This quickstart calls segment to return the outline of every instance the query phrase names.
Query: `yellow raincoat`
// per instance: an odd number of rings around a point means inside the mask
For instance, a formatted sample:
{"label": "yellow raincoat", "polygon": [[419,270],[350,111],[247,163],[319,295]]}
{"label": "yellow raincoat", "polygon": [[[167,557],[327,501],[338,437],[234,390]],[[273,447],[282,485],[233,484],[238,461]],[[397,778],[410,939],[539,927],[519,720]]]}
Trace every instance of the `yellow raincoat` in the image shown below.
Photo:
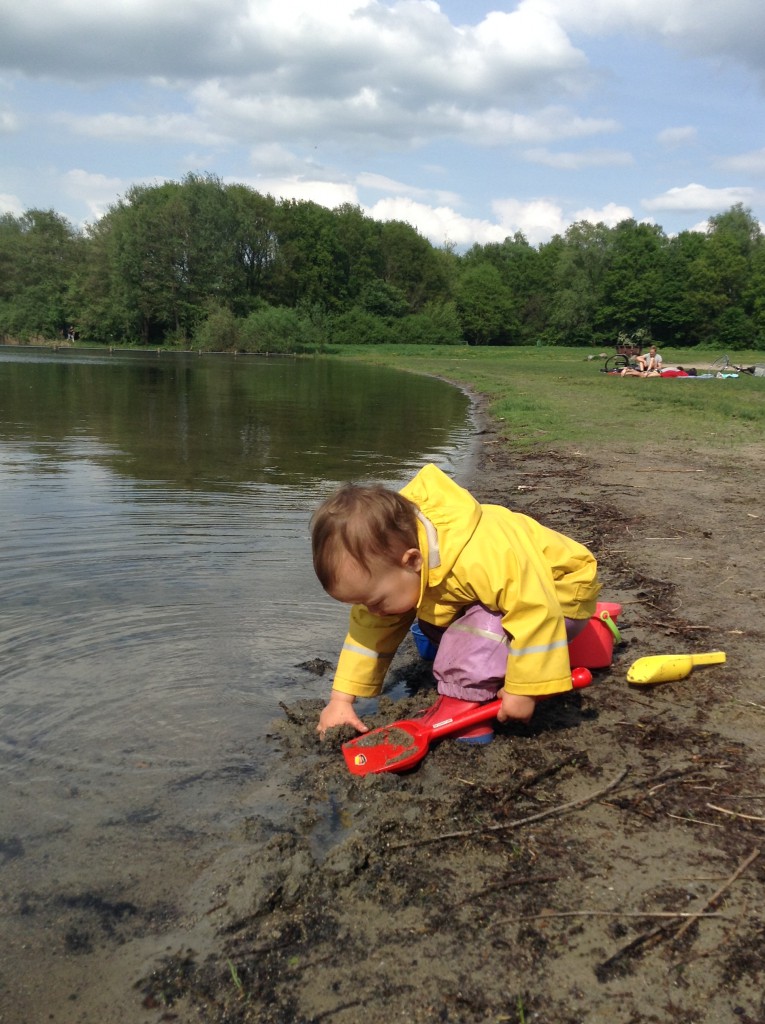
{"label": "yellow raincoat", "polygon": [[418,539],[423,562],[418,608],[401,616],[374,616],[361,604],[351,608],[349,630],[340,657],[332,688],[361,697],[378,695],[390,662],[416,616],[439,627],[446,627],[466,608],[477,603],[502,615],[503,627],[511,638],[504,689],[513,694],[542,695],[571,689],[570,666],[564,617],[586,619],[593,615],[599,587],[596,560],[585,547],[526,516],[496,505],[483,505],[434,465],[426,465],[400,492],[418,507]]}

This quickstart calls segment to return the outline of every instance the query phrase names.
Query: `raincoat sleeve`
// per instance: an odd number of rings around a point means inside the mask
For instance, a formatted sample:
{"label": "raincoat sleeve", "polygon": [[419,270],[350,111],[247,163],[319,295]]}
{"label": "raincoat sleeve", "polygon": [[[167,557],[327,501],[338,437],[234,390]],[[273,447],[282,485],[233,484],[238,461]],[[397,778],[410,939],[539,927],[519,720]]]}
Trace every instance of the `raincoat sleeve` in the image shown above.
{"label": "raincoat sleeve", "polygon": [[401,616],[373,616],[363,605],[356,605],[351,608],[349,630],[343,645],[333,683],[333,689],[359,697],[374,697],[380,692],[384,679],[393,657],[415,618],[414,610]]}

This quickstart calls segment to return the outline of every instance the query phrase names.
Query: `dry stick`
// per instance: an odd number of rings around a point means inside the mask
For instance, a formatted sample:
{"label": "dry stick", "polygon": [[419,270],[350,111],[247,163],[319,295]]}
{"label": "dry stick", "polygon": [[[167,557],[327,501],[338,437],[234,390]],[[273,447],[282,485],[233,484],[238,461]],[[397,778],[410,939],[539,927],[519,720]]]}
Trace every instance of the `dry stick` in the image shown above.
{"label": "dry stick", "polygon": [[[698,916],[694,913],[688,912],[641,912],[586,910],[581,911],[545,912],[534,915],[519,917],[515,920],[543,920],[549,918],[590,917],[646,918],[650,919],[659,918],[679,919]],[[704,918],[725,918],[723,914],[714,912],[698,915]]]}
{"label": "dry stick", "polygon": [[759,822],[765,822],[765,817],[750,815],[733,811],[707,802],[707,807],[709,808],[734,817]]}
{"label": "dry stick", "polygon": [[602,973],[607,971],[616,963],[624,957],[657,936],[666,933],[671,926],[671,922],[662,922],[650,930],[637,936],[606,960],[597,965],[596,970],[596,976],[600,977]]}
{"label": "dry stick", "polygon": [[486,894],[504,890],[506,887],[516,885],[545,884],[559,881],[560,876],[552,875],[545,876],[537,876],[510,878],[502,881],[498,883],[486,886],[476,892],[470,894],[460,901],[450,903],[450,909],[469,904]]}
{"label": "dry stick", "polygon": [[623,779],[627,773],[626,767],[612,780],[604,787],[585,797],[574,800],[542,812],[520,819],[509,822],[485,826],[479,829],[473,829],[461,830],[421,839],[415,839],[390,845],[388,849],[392,850],[404,848],[413,845],[424,845],[443,840],[478,835],[488,831],[501,831],[515,828],[532,823],[565,811],[583,806],[597,799],[617,786]]}
{"label": "dry stick", "polygon": [[[704,905],[694,912],[686,915],[686,919],[675,934],[675,940],[683,936],[694,922],[707,920],[714,914],[704,912],[708,907],[713,906],[742,873],[747,870],[750,864],[760,856],[760,850],[753,850],[747,859],[737,867],[730,877]],[[664,922],[657,925],[649,931],[637,936],[598,966],[597,971],[602,972],[607,971],[621,960],[625,956],[657,936],[668,934],[672,927],[672,922]],[[681,914],[676,914],[676,919]]]}
{"label": "dry stick", "polygon": [[724,826],[719,823],[715,823],[702,820],[687,816],[672,814],[674,813],[667,812],[667,816],[674,819],[685,821],[695,824],[704,825],[709,827],[724,828]]}
{"label": "dry stick", "polygon": [[704,911],[709,907],[713,907],[727,890],[753,862],[760,854],[760,849],[754,849],[730,877],[699,910],[696,915],[687,920],[676,933],[675,938],[677,941],[691,927],[694,922],[704,915]]}

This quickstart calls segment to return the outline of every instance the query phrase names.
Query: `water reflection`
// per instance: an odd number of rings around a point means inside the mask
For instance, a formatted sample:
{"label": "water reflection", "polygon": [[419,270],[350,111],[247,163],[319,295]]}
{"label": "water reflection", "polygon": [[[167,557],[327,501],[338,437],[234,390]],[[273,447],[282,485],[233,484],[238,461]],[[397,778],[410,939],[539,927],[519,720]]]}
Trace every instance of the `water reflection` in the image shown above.
{"label": "water reflection", "polygon": [[63,355],[14,358],[0,354],[0,377],[3,399],[0,427],[7,438],[47,443],[66,442],[66,447],[37,451],[41,459],[51,455],[54,461],[81,457],[77,439],[96,443],[101,450],[90,449],[88,456],[132,478],[187,490],[224,490],[260,482],[294,486],[364,476],[401,478],[425,456],[438,459],[461,442],[455,434],[465,424],[466,396],[441,382],[383,369],[370,369],[318,358],[308,360],[199,357],[188,355],[88,357]]}

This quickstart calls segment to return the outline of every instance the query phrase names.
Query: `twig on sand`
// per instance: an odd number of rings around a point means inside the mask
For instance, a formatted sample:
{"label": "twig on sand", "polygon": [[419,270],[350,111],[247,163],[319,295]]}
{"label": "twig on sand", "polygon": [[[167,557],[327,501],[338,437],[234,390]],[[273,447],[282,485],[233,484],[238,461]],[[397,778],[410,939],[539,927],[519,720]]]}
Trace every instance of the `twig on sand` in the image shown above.
{"label": "twig on sand", "polygon": [[484,834],[486,832],[494,832],[514,829],[564,812],[582,807],[594,801],[617,786],[623,780],[627,773],[626,767],[604,787],[586,796],[533,815],[509,822],[487,825],[477,829],[460,830],[433,836],[405,841],[389,845],[388,849],[392,850],[404,848],[413,845],[424,845],[445,840]]}
{"label": "twig on sand", "polygon": [[684,921],[673,937],[677,942],[695,922],[718,915],[706,911],[715,905],[728,889],[759,855],[761,851],[755,848],[723,885],[696,911],[671,915],[675,919],[662,922],[648,931],[640,934],[606,960],[596,966],[595,972],[599,980],[605,980],[611,970],[619,961],[655,938],[668,938],[679,917]]}
{"label": "twig on sand", "polygon": [[548,918],[591,917],[639,918],[648,919],[660,918],[665,919],[680,919],[699,916],[706,918],[711,917],[722,918],[726,915],[714,912],[699,915],[689,912],[663,912],[631,911],[582,910],[580,911],[544,911],[538,914],[519,917],[515,920],[543,920]]}
{"label": "twig on sand", "polygon": [[667,812],[667,816],[679,820],[686,821],[690,823],[708,826],[709,827],[721,828],[725,827],[719,823],[705,821],[705,820],[683,815],[679,815]]}
{"label": "twig on sand", "polygon": [[713,810],[738,818],[740,818],[752,821],[765,822],[765,817],[751,815],[733,811],[707,802],[707,807]]}
{"label": "twig on sand", "polygon": [[675,938],[678,939],[692,926],[694,922],[704,915],[704,911],[715,905],[730,887],[759,856],[761,851],[757,848],[754,848],[747,857],[730,877],[705,903],[696,914],[686,921],[677,932]]}
{"label": "twig on sand", "polygon": [[450,903],[450,909],[473,903],[477,899],[487,894],[502,891],[507,887],[515,885],[546,884],[558,881],[561,876],[553,875],[518,877],[507,878],[495,884],[484,886],[476,892],[470,894],[462,900]]}
{"label": "twig on sand", "polygon": [[599,981],[605,981],[609,976],[612,968],[622,959],[646,944],[651,940],[668,932],[676,921],[664,921],[648,931],[640,934],[604,961],[596,965],[595,974]]}

